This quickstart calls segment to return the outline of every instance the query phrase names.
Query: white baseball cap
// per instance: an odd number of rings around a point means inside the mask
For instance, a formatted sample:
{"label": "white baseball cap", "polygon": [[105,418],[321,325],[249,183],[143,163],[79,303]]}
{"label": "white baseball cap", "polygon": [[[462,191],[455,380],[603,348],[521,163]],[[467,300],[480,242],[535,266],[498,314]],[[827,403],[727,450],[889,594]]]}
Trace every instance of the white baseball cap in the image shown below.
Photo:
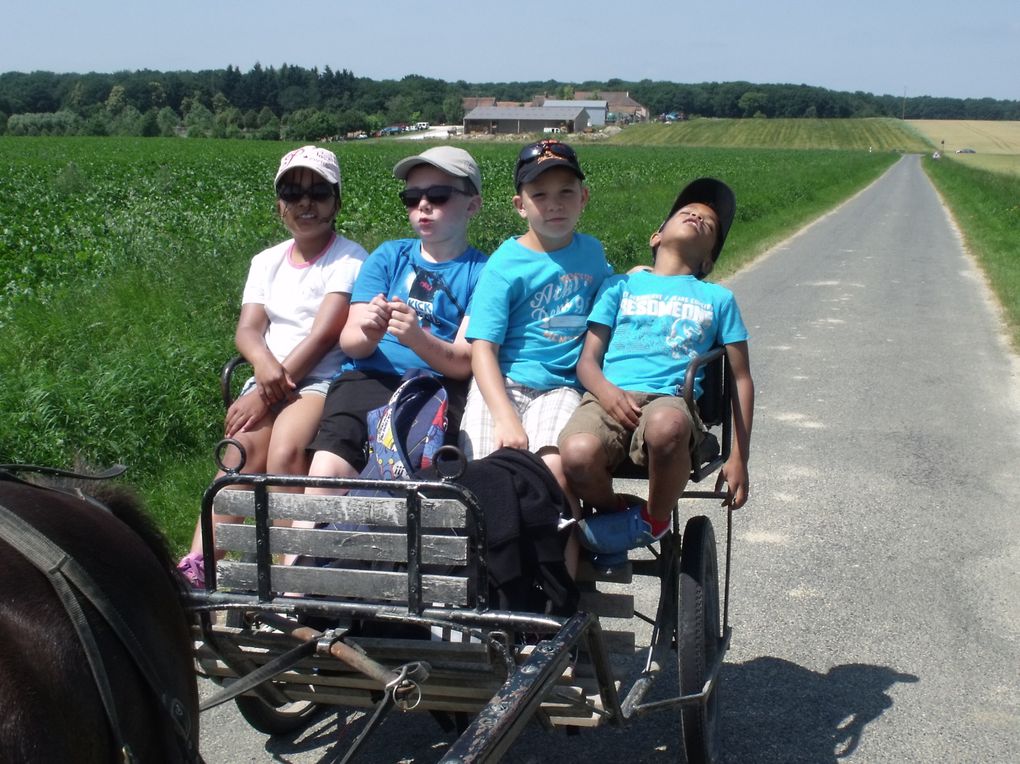
{"label": "white baseball cap", "polygon": [[274,185],[279,183],[280,178],[289,170],[297,168],[307,168],[319,175],[331,184],[340,186],[341,180],[339,163],[335,154],[327,149],[317,147],[313,145],[307,145],[289,152],[282,158],[274,181]]}

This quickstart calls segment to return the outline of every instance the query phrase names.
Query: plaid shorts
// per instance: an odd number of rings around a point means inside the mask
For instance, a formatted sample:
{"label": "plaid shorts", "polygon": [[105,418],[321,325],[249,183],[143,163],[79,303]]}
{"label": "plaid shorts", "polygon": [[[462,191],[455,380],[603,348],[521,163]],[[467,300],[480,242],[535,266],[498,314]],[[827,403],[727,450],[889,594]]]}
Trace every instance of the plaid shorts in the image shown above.
{"label": "plaid shorts", "polygon": [[[521,420],[529,441],[529,450],[535,453],[546,447],[556,448],[560,432],[580,402],[581,393],[573,388],[563,387],[546,390],[539,390],[521,385],[505,377],[505,389]],[[476,383],[472,380],[461,424],[459,445],[468,460],[483,458],[496,450],[493,418]]]}

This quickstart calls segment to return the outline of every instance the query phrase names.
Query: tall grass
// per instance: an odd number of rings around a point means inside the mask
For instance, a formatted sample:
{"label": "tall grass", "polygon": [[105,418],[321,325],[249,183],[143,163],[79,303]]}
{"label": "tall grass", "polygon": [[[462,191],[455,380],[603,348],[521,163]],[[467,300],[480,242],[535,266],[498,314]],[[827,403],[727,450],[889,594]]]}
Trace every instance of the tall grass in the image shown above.
{"label": "tall grass", "polygon": [[[203,488],[213,473],[212,448],[220,436],[222,416],[216,377],[221,364],[234,353],[232,338],[249,258],[262,248],[287,236],[273,212],[272,180],[279,157],[290,147],[276,143],[138,139],[0,139],[0,161],[8,170],[0,176],[0,287],[4,295],[0,311],[0,460],[69,465],[77,458],[94,465],[123,462],[177,546],[187,544]],[[715,175],[731,183],[738,197],[738,215],[718,272],[723,275],[876,177],[895,158],[891,153],[727,150],[585,145],[578,147],[592,193],[579,228],[600,237],[619,270],[648,259],[648,241],[683,183],[700,175]],[[343,169],[342,232],[371,249],[385,239],[410,233],[390,170],[398,159],[425,147],[414,142],[368,142],[337,145]],[[477,247],[490,252],[505,238],[525,229],[512,207],[512,172],[518,146],[478,142],[467,145],[483,168],[485,203],[469,234]]]}
{"label": "tall grass", "polygon": [[923,162],[925,169],[952,210],[969,248],[977,257],[1003,309],[1013,347],[1020,351],[1020,177],[978,170],[955,161],[927,159]]}

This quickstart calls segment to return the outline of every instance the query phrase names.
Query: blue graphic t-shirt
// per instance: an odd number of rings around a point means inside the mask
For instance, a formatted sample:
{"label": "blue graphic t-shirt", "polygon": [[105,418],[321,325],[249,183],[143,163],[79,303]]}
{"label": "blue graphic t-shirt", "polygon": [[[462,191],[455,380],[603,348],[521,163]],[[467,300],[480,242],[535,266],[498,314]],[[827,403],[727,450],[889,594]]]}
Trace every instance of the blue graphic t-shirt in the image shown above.
{"label": "blue graphic t-shirt", "polygon": [[[425,260],[421,253],[421,242],[417,239],[404,239],[384,242],[365,260],[354,286],[351,303],[367,303],[380,293],[388,299],[398,297],[416,310],[423,329],[448,342],[453,341],[470,302],[471,296],[487,261],[487,256],[471,246],[455,259],[438,263]],[[354,369],[400,375],[410,368],[430,368],[417,354],[386,332],[371,356],[349,360],[342,370]]]}
{"label": "blue graphic t-shirt", "polygon": [[[603,373],[609,381],[621,388],[629,391],[680,395],[689,361],[716,346],[747,340],[748,334],[732,292],[724,287],[686,275],[661,276],[647,271],[611,279],[598,297],[588,321],[610,327],[611,335],[603,361]],[[695,382],[695,398],[701,395],[700,374]]]}
{"label": "blue graphic t-shirt", "polygon": [[506,240],[491,256],[473,297],[467,338],[490,341],[499,345],[499,363],[503,375],[521,384],[541,390],[563,387],[580,387],[576,377],[576,367],[587,325],[586,321],[595,297],[605,278],[612,273],[601,243],[591,236],[575,233],[570,245],[550,253],[536,252],[521,245],[516,238]]}

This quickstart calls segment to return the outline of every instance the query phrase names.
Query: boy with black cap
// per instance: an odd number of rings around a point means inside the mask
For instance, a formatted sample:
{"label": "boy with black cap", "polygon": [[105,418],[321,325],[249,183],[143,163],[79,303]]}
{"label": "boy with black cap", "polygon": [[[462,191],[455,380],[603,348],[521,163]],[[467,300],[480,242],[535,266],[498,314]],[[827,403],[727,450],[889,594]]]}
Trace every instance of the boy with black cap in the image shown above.
{"label": "boy with black cap", "polygon": [[[730,188],[716,179],[700,178],[681,190],[665,222],[650,238],[654,264],[651,270],[633,272],[606,285],[588,319],[588,329],[577,373],[588,392],[559,437],[565,475],[574,493],[599,512],[579,524],[582,543],[597,554],[599,566],[608,567],[626,562],[626,550],[651,543],[667,532],[672,512],[691,472],[691,459],[703,434],[697,411],[688,411],[683,396],[683,385],[690,360],[718,345],[724,345],[734,380],[732,399],[735,437],[731,455],[719,472],[717,491],[725,483],[728,496],[726,504],[736,509],[746,503],[748,487],[747,461],[753,413],[754,387],[749,368],[746,330],[732,292],[722,286],[701,280],[712,270],[733,221],[736,201]],[[636,464],[647,465],[649,474],[648,501],[630,507],[613,491],[612,472],[629,455]],[[695,381],[695,398],[700,394],[700,378]]]}
{"label": "boy with black cap", "polygon": [[573,230],[589,196],[574,149],[556,140],[544,140],[524,146],[516,162],[514,207],[529,226],[526,234],[506,240],[491,256],[475,291],[467,337],[472,343],[472,370],[474,375],[461,428],[461,447],[469,459],[481,458],[501,447],[525,448],[540,456],[566,490],[557,444],[559,432],[580,400],[581,392],[576,370],[589,311],[604,279],[612,273],[599,240]]}
{"label": "boy with black cap", "polygon": [[481,207],[481,174],[477,163],[465,149],[440,145],[399,161],[392,170],[395,177],[406,182],[399,194],[416,237],[383,242],[365,261],[352,291],[350,312],[339,341],[349,359],[330,385],[318,433],[309,447],[314,453],[308,474],[315,476],[355,477],[366,464],[367,413],[387,402],[409,369],[426,369],[441,377],[449,397],[449,434],[456,431],[463,408],[470,369],[470,346],[464,338],[469,300],[488,258],[467,242],[467,225]]}

